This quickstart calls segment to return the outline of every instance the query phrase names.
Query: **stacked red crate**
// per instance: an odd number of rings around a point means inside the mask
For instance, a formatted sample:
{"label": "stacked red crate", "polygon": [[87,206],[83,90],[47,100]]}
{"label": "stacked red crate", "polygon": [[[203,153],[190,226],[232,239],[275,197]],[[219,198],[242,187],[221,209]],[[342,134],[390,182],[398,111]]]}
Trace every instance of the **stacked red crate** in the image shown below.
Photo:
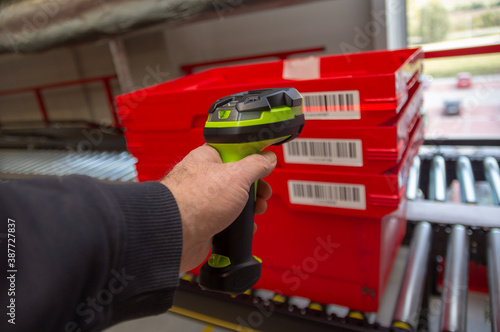
{"label": "stacked red crate", "polygon": [[405,188],[409,167],[423,139],[423,122],[421,118],[422,87],[418,81],[423,55],[419,48],[289,60],[212,69],[118,97],[117,101],[130,152],[138,159],[137,168],[140,181],[156,180],[191,150],[204,143],[202,133],[209,106],[216,100],[226,95],[248,90],[277,87],[294,87],[303,94],[306,124],[299,138],[282,146],[269,147],[278,155],[278,168],[266,179],[274,190],[265,215],[255,217],[259,228],[254,238],[254,253],[263,260],[263,275],[255,287],[269,289],[287,295],[303,296],[317,302],[338,304],[362,311],[376,311],[396,253],[405,231]]}

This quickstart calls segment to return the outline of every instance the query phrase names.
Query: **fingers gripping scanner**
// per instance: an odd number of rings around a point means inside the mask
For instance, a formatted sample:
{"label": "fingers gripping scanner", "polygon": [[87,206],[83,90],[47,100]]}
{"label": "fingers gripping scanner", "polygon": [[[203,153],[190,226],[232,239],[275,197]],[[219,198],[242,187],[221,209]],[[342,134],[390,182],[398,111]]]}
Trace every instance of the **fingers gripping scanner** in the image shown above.
{"label": "fingers gripping scanner", "polygon": [[[216,101],[209,109],[209,115],[203,131],[206,142],[218,151],[224,163],[233,162],[240,160],[249,155],[261,152],[265,148],[271,145],[278,145],[291,140],[299,135],[305,123],[304,116],[302,112],[302,96],[295,88],[274,88],[250,91],[227,96]],[[200,268],[199,284],[204,289],[232,294],[240,294],[251,288],[260,279],[261,269],[261,260],[251,254],[252,245],[256,191],[257,182],[250,188],[248,201],[242,212],[232,224],[213,238],[211,255],[206,263]]]}

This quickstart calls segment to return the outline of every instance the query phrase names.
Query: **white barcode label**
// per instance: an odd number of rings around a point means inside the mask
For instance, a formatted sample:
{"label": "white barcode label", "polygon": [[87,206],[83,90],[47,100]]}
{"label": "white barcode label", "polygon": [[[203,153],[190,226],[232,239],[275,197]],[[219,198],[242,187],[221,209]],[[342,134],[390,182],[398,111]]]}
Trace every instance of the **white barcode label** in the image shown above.
{"label": "white barcode label", "polygon": [[283,145],[284,159],[286,163],[310,164],[347,166],[363,166],[362,149],[362,145],[361,140],[333,139],[306,139],[298,138]]}
{"label": "white barcode label", "polygon": [[303,97],[303,111],[305,115],[305,119],[317,120],[344,119],[361,119],[359,90],[349,90],[347,91],[333,91],[325,92],[301,93]]}
{"label": "white barcode label", "polygon": [[291,204],[299,204],[319,206],[333,207],[364,210],[366,209],[365,187],[362,185],[348,184],[332,183],[303,181],[289,180],[288,183],[289,196]]}

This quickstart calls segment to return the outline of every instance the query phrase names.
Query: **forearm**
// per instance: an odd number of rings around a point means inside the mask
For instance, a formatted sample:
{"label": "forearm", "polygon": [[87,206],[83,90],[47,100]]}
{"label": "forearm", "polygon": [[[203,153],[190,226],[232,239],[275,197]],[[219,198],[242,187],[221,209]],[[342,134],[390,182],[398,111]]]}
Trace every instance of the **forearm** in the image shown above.
{"label": "forearm", "polygon": [[[178,208],[169,190],[160,183],[127,184],[117,185],[101,183],[85,177],[70,177],[62,179],[39,179],[1,184],[0,212],[4,229],[0,233],[7,233],[7,219],[16,220],[16,295],[17,306],[15,331],[78,331],[97,330],[120,321],[164,312],[171,306],[173,294],[177,282],[182,246],[182,227]],[[2,290],[2,306],[9,300]],[[6,245],[2,242],[2,251],[7,252]]]}

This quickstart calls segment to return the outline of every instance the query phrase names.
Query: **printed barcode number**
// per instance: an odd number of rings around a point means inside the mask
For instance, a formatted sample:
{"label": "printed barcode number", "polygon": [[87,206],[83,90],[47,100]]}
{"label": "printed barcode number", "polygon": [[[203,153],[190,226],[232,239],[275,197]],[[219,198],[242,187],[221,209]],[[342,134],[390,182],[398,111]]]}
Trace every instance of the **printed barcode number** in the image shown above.
{"label": "printed barcode number", "polygon": [[290,180],[288,183],[290,202],[293,204],[297,204],[321,206],[345,208],[362,210],[366,209],[365,187],[363,185],[345,184]]}
{"label": "printed barcode number", "polygon": [[303,110],[306,119],[360,119],[360,104],[359,91],[355,90],[350,90],[348,91],[336,91],[324,92],[302,93],[303,99]]}
{"label": "printed barcode number", "polygon": [[327,165],[352,166],[363,166],[362,149],[362,145],[361,140],[327,139],[304,139],[298,138],[283,145],[284,153],[284,159],[286,163],[312,164]]}

